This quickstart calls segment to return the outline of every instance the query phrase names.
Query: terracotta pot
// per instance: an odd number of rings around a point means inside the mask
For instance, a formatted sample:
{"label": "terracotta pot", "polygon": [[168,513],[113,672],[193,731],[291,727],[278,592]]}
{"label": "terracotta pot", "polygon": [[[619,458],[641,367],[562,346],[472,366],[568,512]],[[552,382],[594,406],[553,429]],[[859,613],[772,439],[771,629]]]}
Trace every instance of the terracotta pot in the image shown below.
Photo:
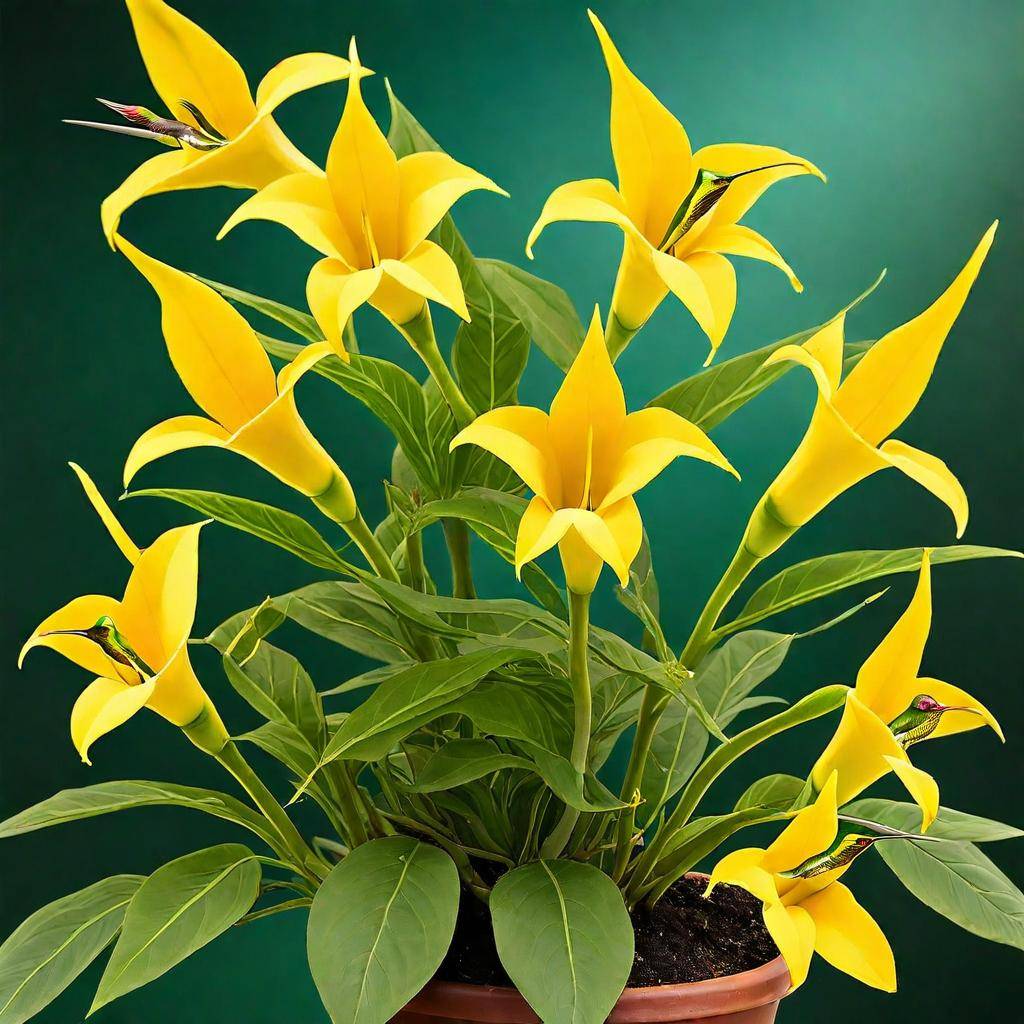
{"label": "terracotta pot", "polygon": [[[790,975],[784,959],[780,956],[761,967],[735,975],[693,983],[625,989],[608,1018],[608,1024],[664,1024],[683,1021],[693,1024],[773,1024],[779,1004],[790,988]],[[396,1024],[536,1024],[539,1019],[516,989],[436,981],[429,983],[393,1020]]]}

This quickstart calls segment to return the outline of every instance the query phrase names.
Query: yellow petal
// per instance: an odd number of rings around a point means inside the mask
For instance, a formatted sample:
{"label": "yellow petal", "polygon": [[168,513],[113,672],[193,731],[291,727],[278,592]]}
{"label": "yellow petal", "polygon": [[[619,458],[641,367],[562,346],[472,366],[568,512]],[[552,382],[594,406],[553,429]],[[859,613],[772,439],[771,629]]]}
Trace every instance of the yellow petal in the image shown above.
{"label": "yellow petal", "polygon": [[138,438],[127,457],[123,473],[123,482],[126,489],[139,470],[151,462],[168,454],[187,449],[205,446],[223,447],[231,436],[218,424],[198,416],[180,416],[165,421],[151,428]]}
{"label": "yellow petal", "polygon": [[826,779],[815,802],[798,813],[765,853],[762,865],[768,872],[777,873],[791,870],[810,858],[829,849],[838,834],[837,797],[838,776],[833,772]]}
{"label": "yellow petal", "polygon": [[738,222],[768,187],[783,179],[800,175],[811,174],[825,182],[825,176],[815,165],[782,149],[770,146],[735,143],[723,143],[700,148],[693,156],[693,166],[722,175],[731,175],[778,163],[797,164],[793,166],[778,167],[745,175],[729,185],[727,191],[715,206],[710,220],[711,224],[733,224]]}
{"label": "yellow petal", "polygon": [[345,348],[343,335],[344,325],[340,324],[338,315],[339,295],[348,278],[352,276],[352,271],[341,262],[331,258],[326,258],[317,262],[311,269],[306,282],[306,292],[307,304],[318,325],[336,353],[348,362],[349,356]]}
{"label": "yellow petal", "polygon": [[334,353],[332,347],[328,341],[307,344],[294,359],[281,368],[277,377],[277,386],[279,394],[283,394],[296,386],[300,379],[323,359]]}
{"label": "yellow petal", "polygon": [[243,71],[235,59],[205,31],[160,0],[126,0],[142,57],[154,87],[174,116],[188,116],[181,106],[181,100],[187,100],[199,108],[215,128],[228,138],[234,138],[254,119],[256,111]]}
{"label": "yellow petal", "polygon": [[815,928],[814,950],[835,968],[872,987],[888,992],[896,991],[896,973],[894,959],[889,943],[873,918],[858,903],[849,888],[837,882],[802,901],[801,906],[812,918]]}
{"label": "yellow petal", "polygon": [[[602,543],[604,531],[596,530],[593,525],[577,528],[583,537],[613,569],[623,587],[629,583],[629,570],[640,549],[643,537],[643,526],[638,507],[632,497],[626,497],[594,514],[605,527],[614,544],[608,548],[607,553],[591,538],[597,536]],[[588,517],[587,524],[594,523]]]}
{"label": "yellow petal", "polygon": [[632,218],[649,240],[659,240],[692,184],[694,174],[689,141],[682,125],[627,67],[601,22],[591,10],[589,14],[599,39],[611,80],[611,144],[621,193]]}
{"label": "yellow petal", "polygon": [[[424,298],[444,305],[466,322],[470,319],[458,270],[449,254],[432,241],[423,240],[401,260],[383,260],[380,268],[406,289]],[[388,315],[387,309],[382,305],[382,312]],[[408,322],[409,318],[395,323]]]}
{"label": "yellow petal", "polygon": [[740,886],[766,903],[778,902],[779,897],[774,876],[762,866],[766,851],[755,848],[736,850],[720,859],[712,871],[705,895],[709,895],[717,884],[725,883]]}
{"label": "yellow petal", "polygon": [[74,462],[68,463],[78,478],[88,499],[120,551],[131,564],[137,562],[141,551],[134,543],[111,509],[86,471]]}
{"label": "yellow petal", "polygon": [[[831,400],[834,388],[834,373],[833,342],[836,336],[835,331],[826,329],[813,336],[809,343],[802,345],[785,345],[775,350],[762,364],[766,368],[782,362],[794,362],[808,370],[814,378],[820,398],[827,402]],[[819,351],[827,358],[828,365],[817,357]],[[838,336],[841,345],[842,337],[841,332]],[[816,342],[811,347],[810,342]]]}
{"label": "yellow petal", "polygon": [[559,542],[558,549],[568,590],[578,594],[591,594],[597,585],[605,560],[583,536],[576,526],[574,521],[581,512],[577,510],[561,510],[570,524]]}
{"label": "yellow petal", "polygon": [[791,978],[791,991],[799,988],[807,978],[815,944],[815,928],[813,918],[800,906],[785,906],[781,903],[765,904],[763,911],[764,923],[788,966]]}
{"label": "yellow petal", "polygon": [[785,273],[795,291],[799,292],[803,291],[803,286],[789,265],[770,242],[754,230],[743,225],[729,224],[709,226],[700,237],[697,243],[698,250],[745,257],[769,263]]}
{"label": "yellow petal", "polygon": [[654,258],[654,248],[645,240],[627,232],[624,238],[623,251],[618,270],[611,305],[611,313],[628,331],[635,331],[642,327],[668,294],[669,289],[655,265]]}
{"label": "yellow petal", "polygon": [[738,478],[738,474],[721,452],[700,428],[667,409],[652,407],[628,415],[625,424],[622,452],[613,475],[610,490],[601,498],[595,487],[594,496],[601,508],[639,490],[652,480],[677,457],[686,456],[708,462],[731,473]]}
{"label": "yellow petal", "polygon": [[325,84],[347,78],[352,68],[348,60],[332,54],[315,52],[294,55],[281,61],[268,71],[258,86],[256,96],[256,107],[259,115],[269,114],[290,97],[300,92]]}
{"label": "yellow petal", "polygon": [[161,671],[188,639],[194,621],[198,586],[198,553],[199,533],[204,523],[198,523],[167,530],[142,553],[129,578],[121,605],[114,622],[131,645],[155,673]]}
{"label": "yellow petal", "polygon": [[151,681],[132,686],[121,681],[107,678],[97,678],[78,697],[71,714],[71,737],[84,763],[91,765],[89,749],[96,740],[121,725],[144,707],[153,693],[155,684]]}
{"label": "yellow petal", "polygon": [[862,704],[873,712],[886,723],[890,722],[908,707],[913,697],[922,691],[917,688],[917,678],[930,629],[932,611],[929,555],[926,551],[923,557],[917,585],[911,602],[891,630],[864,662],[857,675],[855,693]]}
{"label": "yellow petal", "polygon": [[730,262],[721,254],[706,252],[697,252],[687,256],[685,262],[702,280],[712,308],[712,328],[709,336],[711,350],[704,365],[709,365],[729,328],[736,304],[737,290],[735,270]]}
{"label": "yellow petal", "polygon": [[529,258],[533,259],[533,245],[546,226],[551,223],[561,221],[576,221],[609,223],[617,226],[630,236],[648,246],[641,230],[629,217],[622,197],[611,182],[604,179],[586,179],[563,184],[551,193],[528,237],[526,252]]}
{"label": "yellow petal", "polygon": [[562,483],[561,505],[587,507],[584,491],[589,479],[593,494],[603,496],[609,490],[622,441],[626,412],[623,390],[610,359],[599,314],[596,309],[583,344],[552,403],[550,414],[550,437],[558,459]]}
{"label": "yellow petal", "polygon": [[167,664],[154,678],[154,689],[147,703],[152,710],[179,727],[187,725],[194,721],[207,705],[208,698],[197,678],[189,660],[187,644],[183,644]]}
{"label": "yellow petal", "polygon": [[359,262],[354,265],[364,268],[371,266],[371,248],[366,238],[367,228],[371,231],[378,254],[382,257],[397,257],[399,183],[398,160],[365,104],[361,91],[362,70],[353,38],[350,54],[353,69],[348,81],[348,94],[342,117],[328,153],[327,174],[336,209],[349,237],[359,248]]}
{"label": "yellow petal", "polygon": [[889,439],[880,446],[879,452],[892,466],[900,470],[946,504],[953,514],[956,526],[956,535],[959,539],[965,531],[969,515],[969,505],[967,496],[961,484],[942,460],[895,439]]}
{"label": "yellow petal", "polygon": [[506,192],[485,176],[442,152],[418,152],[405,157],[398,162],[399,194],[399,223],[397,256],[403,257],[423,241],[458,199],[469,192],[481,189],[507,196]]}
{"label": "yellow petal", "polygon": [[[825,388],[819,383],[819,390],[826,395],[833,395],[840,385],[844,356],[844,341],[846,308],[802,344],[803,351],[817,362],[822,369],[829,386]],[[816,373],[813,367],[807,367]]]}
{"label": "yellow petal", "polygon": [[451,443],[451,449],[467,444],[474,444],[488,451],[513,469],[529,488],[554,508],[561,504],[561,483],[556,456],[550,439],[548,415],[539,409],[526,406],[509,406],[495,409],[483,414],[458,434]]}
{"label": "yellow petal", "polygon": [[911,764],[904,753],[903,757],[888,755],[884,758],[889,767],[897,776],[922,811],[922,820],[921,831],[925,833],[934,821],[938,813],[940,802],[938,785],[931,775]]}
{"label": "yellow petal", "polygon": [[541,496],[535,495],[528,504],[520,521],[516,536],[515,566],[517,578],[521,576],[522,569],[525,564],[554,545],[561,537],[557,537],[540,551],[540,543],[555,513]]}
{"label": "yellow petal", "polygon": [[233,306],[211,288],[188,275],[148,256],[119,236],[117,245],[156,291],[162,305],[162,328],[172,362],[184,385],[200,407],[229,431],[235,430],[258,414],[276,395],[273,369],[251,326]]}
{"label": "yellow petal", "polygon": [[993,729],[1002,742],[1006,741],[1001,727],[995,717],[981,702],[965,691],[948,683],[928,677],[917,680],[918,688],[916,693],[925,693],[946,706],[957,708],[964,707],[973,709],[977,714],[958,711],[950,711],[943,714],[937,727],[928,739],[933,739],[972,730],[987,725]]}
{"label": "yellow petal", "polygon": [[174,180],[190,163],[190,155],[181,149],[152,157],[136,168],[122,184],[104,200],[101,206],[101,220],[104,234],[113,249],[114,237],[124,212],[137,201],[143,197],[172,189]]}
{"label": "yellow petal", "polygon": [[715,307],[709,294],[705,279],[689,263],[670,254],[651,249],[650,255],[657,272],[667,287],[687,308],[714,346],[714,340],[720,334],[715,315]]}
{"label": "yellow petal", "polygon": [[217,236],[219,240],[240,223],[253,220],[264,220],[278,223],[289,229],[300,239],[327,257],[342,261],[351,267],[357,256],[357,250],[347,236],[335,209],[329,186],[325,177],[318,174],[299,173],[277,179],[240,205],[223,226]]}
{"label": "yellow petal", "polygon": [[988,230],[966,264],[946,291],[924,312],[876,342],[853,369],[836,397],[837,408],[853,429],[872,444],[877,444],[898,428],[915,408],[927,385],[944,342],[963,306],[994,239],[997,221]]}
{"label": "yellow petal", "polygon": [[30,650],[37,647],[46,647],[59,653],[77,665],[95,675],[103,675],[111,673],[110,661],[95,643],[83,637],[62,635],[43,635],[54,631],[88,629],[104,616],[116,619],[121,604],[113,598],[101,595],[86,595],[74,599],[50,615],[38,625],[24,645],[19,655],[18,666],[22,666],[25,657]]}

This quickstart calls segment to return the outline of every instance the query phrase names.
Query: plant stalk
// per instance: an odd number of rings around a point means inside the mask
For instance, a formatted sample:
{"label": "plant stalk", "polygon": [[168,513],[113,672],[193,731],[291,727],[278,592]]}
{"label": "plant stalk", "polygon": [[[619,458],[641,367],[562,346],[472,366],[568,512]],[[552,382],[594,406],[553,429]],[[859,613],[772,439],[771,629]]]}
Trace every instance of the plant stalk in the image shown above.
{"label": "plant stalk", "polygon": [[453,598],[473,599],[477,596],[473,579],[471,563],[470,540],[468,528],[464,521],[447,518],[442,523],[451,563]]}
{"label": "plant stalk", "polygon": [[437,344],[428,304],[425,302],[422,310],[416,317],[402,325],[398,325],[398,329],[420,357],[450,408],[460,430],[476,419],[476,413],[469,404],[450,371]]}

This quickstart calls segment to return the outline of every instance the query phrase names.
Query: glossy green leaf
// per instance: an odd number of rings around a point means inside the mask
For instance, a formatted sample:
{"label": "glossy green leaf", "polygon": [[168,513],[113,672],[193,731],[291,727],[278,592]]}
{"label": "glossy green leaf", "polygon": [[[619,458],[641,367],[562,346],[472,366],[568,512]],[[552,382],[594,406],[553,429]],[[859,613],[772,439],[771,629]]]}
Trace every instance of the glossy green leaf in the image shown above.
{"label": "glossy green leaf", "polygon": [[55,901],[32,914],[0,945],[0,1024],[23,1024],[51,1002],[106,948],[121,928],[127,907],[144,876],[120,875],[108,878]]}
{"label": "glossy green leaf", "polygon": [[571,745],[573,712],[570,692],[565,681],[552,681],[547,684],[526,684],[510,679],[486,680],[450,709],[467,717],[479,732],[487,735],[536,743],[555,753],[568,751]]}
{"label": "glossy green leaf", "polygon": [[486,776],[503,769],[514,768],[533,770],[533,764],[525,758],[502,752],[491,742],[486,739],[452,739],[433,753],[417,773],[415,783],[408,788],[414,792],[426,793],[450,789]]}
{"label": "glossy green leaf", "polygon": [[324,340],[324,335],[311,315],[275,301],[217,282],[192,274],[196,279],[210,287],[237,306],[252,309],[282,324],[311,343]]}
{"label": "glossy green leaf", "polygon": [[216,521],[251,534],[283,549],[313,565],[326,570],[351,576],[356,574],[353,565],[338,554],[313,526],[293,513],[250,499],[214,492],[165,488],[155,488],[131,492],[124,497],[152,496],[176,501]]}
{"label": "glossy green leaf", "polygon": [[394,837],[373,840],[356,848],[333,869],[316,894],[309,916],[307,948],[310,969],[321,998],[335,1024],[385,1024],[427,983],[443,959],[453,936],[459,900],[459,877],[452,859],[438,848],[408,838]]}
{"label": "glossy green leaf", "polygon": [[262,838],[270,835],[263,817],[232,796],[211,790],[174,784],[145,781],[113,781],[77,789],[67,789],[10,817],[0,825],[0,838],[6,838],[69,822],[130,809],[155,806],[174,806],[191,808],[243,826]]}
{"label": "glossy green leaf", "polygon": [[529,353],[530,337],[527,329],[514,313],[485,287],[474,302],[467,293],[467,303],[471,317],[470,322],[459,324],[452,350],[452,367],[463,393],[478,414],[500,406],[516,404],[519,381],[525,368]]}
{"label": "glossy green leaf", "polygon": [[307,739],[294,726],[276,721],[269,721],[254,729],[235,738],[252,743],[284,765],[300,779],[305,779],[315,770],[318,760],[318,753]]}
{"label": "glossy green leaf", "polygon": [[742,795],[735,805],[735,811],[741,811],[756,807],[763,807],[782,811],[792,808],[803,792],[806,784],[804,780],[794,776],[785,774],[773,774],[756,781]]}
{"label": "glossy green leaf", "polygon": [[[929,836],[945,839],[977,843],[991,842],[1024,837],[1024,831],[1008,824],[945,807],[940,807],[936,819],[927,831]],[[917,805],[878,798],[866,798],[845,806],[841,812],[881,823],[903,831],[918,832],[921,825],[921,812]]]}
{"label": "glossy green leaf", "polygon": [[500,878],[491,893],[490,906],[496,943],[501,962],[520,992],[545,1024],[603,1024],[626,984],[633,963],[634,947],[633,927],[619,891],[611,878],[593,866],[569,861],[540,861],[512,870]]}
{"label": "glossy green leaf", "polygon": [[599,812],[619,810],[627,806],[589,771],[583,777],[575,770],[568,759],[535,743],[520,741],[520,745],[528,752],[534,763],[534,770],[538,772],[559,800],[577,810],[584,812]]}
{"label": "glossy green leaf", "polygon": [[121,932],[101,979],[90,1013],[119,997],[157,978],[228,929],[250,909],[259,894],[261,869],[253,854],[246,847],[236,844],[225,844],[189,854],[159,868],[142,883],[128,907]]}
{"label": "glossy green leaf", "polygon": [[412,153],[424,151],[441,151],[442,148],[401,102],[393,91],[389,80],[385,79],[385,86],[388,97],[391,117],[387,141],[399,159]]}

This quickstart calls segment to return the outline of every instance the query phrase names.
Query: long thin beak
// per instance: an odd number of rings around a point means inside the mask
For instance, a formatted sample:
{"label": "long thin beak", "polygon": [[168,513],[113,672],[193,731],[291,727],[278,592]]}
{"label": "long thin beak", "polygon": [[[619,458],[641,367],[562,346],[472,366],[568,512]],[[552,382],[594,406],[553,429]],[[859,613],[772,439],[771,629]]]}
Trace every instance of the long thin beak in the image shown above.
{"label": "long thin beak", "polygon": [[734,181],[740,177],[759,172],[789,166],[796,166],[801,167],[805,165],[797,161],[787,161],[750,169],[728,176],[730,182]]}
{"label": "long thin beak", "polygon": [[49,631],[39,635],[43,637],[58,635],[70,635],[82,637],[89,639],[89,635],[87,630],[64,629],[66,630],[55,630]]}
{"label": "long thin beak", "polygon": [[71,119],[63,119],[62,123],[92,128],[123,135],[148,139],[178,148],[178,142],[168,136],[145,129],[129,125],[113,125],[99,122]]}
{"label": "long thin beak", "polygon": [[980,715],[981,713],[978,709],[965,706],[941,706],[939,710],[943,713],[951,711],[960,711]]}

